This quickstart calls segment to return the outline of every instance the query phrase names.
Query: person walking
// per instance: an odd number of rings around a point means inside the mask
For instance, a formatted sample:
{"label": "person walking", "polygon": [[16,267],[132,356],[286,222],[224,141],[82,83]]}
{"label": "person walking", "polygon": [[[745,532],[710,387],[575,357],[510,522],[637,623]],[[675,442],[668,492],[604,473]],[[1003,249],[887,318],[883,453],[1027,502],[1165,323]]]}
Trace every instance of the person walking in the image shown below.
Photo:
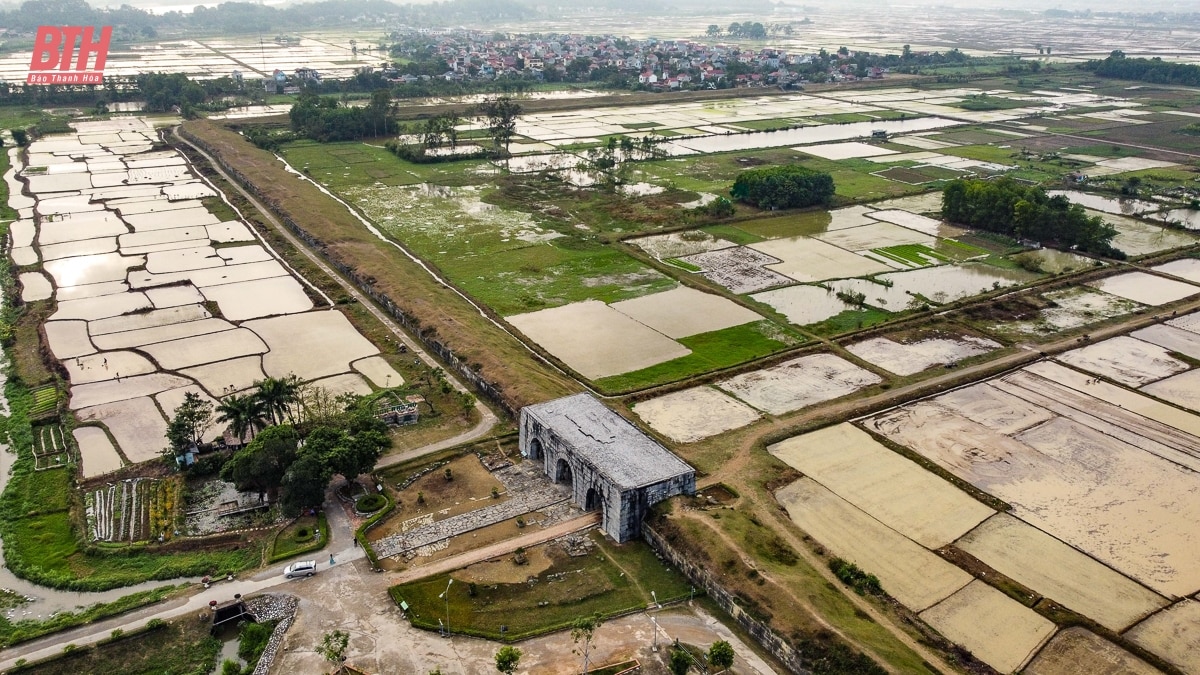
{"label": "person walking", "polygon": [[332,567],[335,563],[335,559],[333,553],[330,553],[329,560],[330,567],[331,565]]}

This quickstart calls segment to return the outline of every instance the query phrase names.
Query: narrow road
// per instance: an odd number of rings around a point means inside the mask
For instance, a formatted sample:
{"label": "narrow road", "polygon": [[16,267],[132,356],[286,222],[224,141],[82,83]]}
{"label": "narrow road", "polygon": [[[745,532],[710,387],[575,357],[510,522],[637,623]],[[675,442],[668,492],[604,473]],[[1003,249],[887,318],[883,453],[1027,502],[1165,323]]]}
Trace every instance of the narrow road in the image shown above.
{"label": "narrow road", "polygon": [[435,562],[405,570],[387,577],[389,585],[404,583],[462,568],[471,564],[511,553],[522,547],[527,548],[569,534],[590,528],[600,524],[600,512],[592,512],[522,536],[451,556]]}

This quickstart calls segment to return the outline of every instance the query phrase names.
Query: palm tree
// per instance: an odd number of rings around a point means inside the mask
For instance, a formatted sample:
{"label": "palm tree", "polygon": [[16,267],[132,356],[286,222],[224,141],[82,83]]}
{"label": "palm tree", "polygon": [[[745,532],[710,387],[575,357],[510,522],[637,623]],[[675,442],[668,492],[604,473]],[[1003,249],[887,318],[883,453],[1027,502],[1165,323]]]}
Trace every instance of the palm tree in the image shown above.
{"label": "palm tree", "polygon": [[299,389],[299,380],[294,374],[281,378],[269,377],[255,383],[258,388],[256,396],[265,407],[271,418],[273,424],[279,425],[283,422],[285,414],[290,418],[292,417],[292,405],[297,401]]}
{"label": "palm tree", "polygon": [[247,432],[256,432],[265,426],[265,421],[267,412],[263,401],[253,394],[238,395],[234,394],[228,396],[221,400],[215,409],[217,422],[229,425],[230,429],[240,442],[244,440]]}

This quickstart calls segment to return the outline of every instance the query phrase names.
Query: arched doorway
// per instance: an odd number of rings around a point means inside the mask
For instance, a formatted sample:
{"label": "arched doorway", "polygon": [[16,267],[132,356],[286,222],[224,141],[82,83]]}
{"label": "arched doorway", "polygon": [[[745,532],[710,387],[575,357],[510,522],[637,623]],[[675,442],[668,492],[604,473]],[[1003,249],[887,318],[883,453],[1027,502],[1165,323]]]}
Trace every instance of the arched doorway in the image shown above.
{"label": "arched doorway", "polygon": [[568,485],[572,485],[573,479],[571,468],[569,464],[566,460],[559,458],[556,465],[555,480],[556,483],[564,483]]}
{"label": "arched doorway", "polygon": [[537,461],[542,459],[543,455],[543,449],[539,439],[533,438],[528,445],[529,459],[532,460]]}
{"label": "arched doorway", "polygon": [[590,487],[586,494],[584,507],[586,511],[593,511],[602,507],[601,495],[595,487]]}

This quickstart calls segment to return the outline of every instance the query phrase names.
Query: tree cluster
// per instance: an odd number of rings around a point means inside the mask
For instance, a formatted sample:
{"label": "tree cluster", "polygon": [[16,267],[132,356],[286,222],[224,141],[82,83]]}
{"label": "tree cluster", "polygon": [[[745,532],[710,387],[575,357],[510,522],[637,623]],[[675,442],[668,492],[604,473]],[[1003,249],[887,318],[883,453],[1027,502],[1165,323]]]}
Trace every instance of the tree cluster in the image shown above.
{"label": "tree cluster", "polygon": [[299,135],[321,142],[344,141],[391,134],[395,132],[397,127],[394,119],[390,92],[386,90],[375,91],[366,106],[344,106],[335,97],[323,97],[310,90],[305,89],[289,113],[292,129]]}
{"label": "tree cluster", "polygon": [[829,173],[817,171],[798,165],[788,165],[746,170],[737,176],[730,194],[735,199],[759,208],[772,210],[786,208],[797,208],[826,203],[832,198],[835,190],[833,178]]}
{"label": "tree cluster", "polygon": [[215,407],[195,393],[188,393],[168,426],[166,455],[173,456],[200,445],[205,432],[216,422],[228,425],[229,430],[240,439],[252,436],[249,442],[233,454],[221,467],[221,477],[235,484],[239,490],[256,492],[274,502],[282,490],[280,502],[285,513],[292,515],[323,504],[325,491],[333,475],[338,474],[352,480],[370,471],[391,443],[385,424],[375,416],[369,406],[352,396],[333,397],[322,388],[302,387],[294,377],[262,379],[253,393],[227,396]]}
{"label": "tree cluster", "polygon": [[145,98],[147,112],[167,112],[177,105],[186,117],[193,107],[204,102],[207,96],[205,88],[181,73],[170,74],[154,73],[137,75],[137,87]]}
{"label": "tree cluster", "polygon": [[1190,64],[1167,62],[1158,57],[1149,59],[1141,58],[1127,58],[1121,50],[1114,50],[1107,59],[1088,61],[1083,67],[1103,77],[1162,84],[1189,86],[1200,86],[1200,66]]}
{"label": "tree cluster", "polygon": [[1099,217],[1087,215],[1083,208],[1060,195],[1051,197],[1041,187],[1024,185],[1008,178],[997,180],[957,180],[949,182],[944,189],[942,213],[948,221],[1021,239],[1030,239],[1079,249],[1111,257],[1123,258],[1124,254],[1112,248],[1111,241],[1118,232]]}

